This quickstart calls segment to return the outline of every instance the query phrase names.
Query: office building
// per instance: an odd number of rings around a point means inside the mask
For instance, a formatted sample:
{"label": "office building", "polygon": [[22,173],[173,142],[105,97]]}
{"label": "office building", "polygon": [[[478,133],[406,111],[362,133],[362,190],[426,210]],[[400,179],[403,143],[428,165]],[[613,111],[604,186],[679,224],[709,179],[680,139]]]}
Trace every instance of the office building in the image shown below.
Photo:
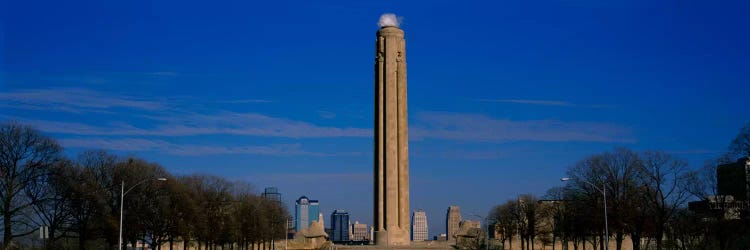
{"label": "office building", "polygon": [[350,240],[355,241],[366,242],[370,240],[370,237],[369,228],[367,224],[362,224],[357,221],[355,221],[355,222],[352,226],[351,232],[352,238],[351,236]]}
{"label": "office building", "polygon": [[707,196],[704,200],[689,202],[688,206],[690,210],[702,213],[710,212],[715,213],[723,213],[726,220],[737,220],[750,217],[750,157],[743,157],[732,163],[723,164],[718,166],[716,171],[717,187],[717,195]]}
{"label": "office building", "polygon": [[426,241],[428,238],[428,228],[426,214],[424,210],[420,209],[413,212],[412,219],[412,228],[411,237],[412,241]]}
{"label": "office building", "polygon": [[332,234],[328,236],[334,242],[345,242],[349,241],[349,213],[344,210],[335,210],[331,215],[331,226]]}
{"label": "office building", "polygon": [[462,217],[458,206],[450,206],[448,209],[446,219],[446,235],[448,240],[452,240],[454,239],[457,232],[459,231],[460,227],[460,222],[462,221]]}
{"label": "office building", "polygon": [[723,196],[731,195],[734,200],[746,200],[750,199],[750,157],[739,158],[736,162],[720,165],[717,169],[717,187],[718,195]]}
{"label": "office building", "polygon": [[267,187],[262,194],[262,197],[266,199],[275,201],[280,202],[281,202],[281,195],[278,191],[278,188],[274,187]]}
{"label": "office building", "polygon": [[301,196],[296,202],[295,207],[295,230],[298,232],[308,227],[312,221],[317,221],[319,212],[319,204],[318,200],[311,200],[305,196]]}

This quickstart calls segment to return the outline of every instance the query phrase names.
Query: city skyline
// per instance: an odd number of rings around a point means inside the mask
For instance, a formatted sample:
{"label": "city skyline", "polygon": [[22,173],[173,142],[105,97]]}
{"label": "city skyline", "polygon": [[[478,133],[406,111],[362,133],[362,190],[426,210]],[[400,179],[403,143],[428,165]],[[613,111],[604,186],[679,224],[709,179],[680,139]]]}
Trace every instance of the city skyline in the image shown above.
{"label": "city skyline", "polygon": [[[176,174],[206,173],[254,183],[257,194],[265,187],[277,187],[291,212],[295,198],[304,195],[324,201],[320,211],[327,215],[335,208],[346,208],[355,219],[372,226],[372,81],[373,41],[379,15],[392,12],[403,17],[409,43],[409,86],[411,206],[426,209],[430,225],[443,225],[445,207],[458,204],[466,214],[487,214],[487,209],[525,192],[541,196],[550,187],[558,186],[567,166],[586,156],[624,146],[637,150],[664,150],[687,160],[693,169],[722,152],[745,121],[741,117],[750,101],[741,94],[748,93],[749,39],[741,23],[748,23],[747,2],[727,1],[722,4],[633,1],[622,3],[552,3],[542,6],[520,2],[457,5],[438,1],[425,10],[423,5],[367,2],[314,5],[307,3],[237,3],[205,6],[166,1],[158,3],[50,3],[45,9],[22,2],[8,3],[3,16],[14,21],[5,23],[0,88],[0,118],[27,123],[56,138],[72,158],[85,149],[105,149],[122,156],[133,155],[161,164]],[[490,198],[482,195],[489,189],[498,189]]]}

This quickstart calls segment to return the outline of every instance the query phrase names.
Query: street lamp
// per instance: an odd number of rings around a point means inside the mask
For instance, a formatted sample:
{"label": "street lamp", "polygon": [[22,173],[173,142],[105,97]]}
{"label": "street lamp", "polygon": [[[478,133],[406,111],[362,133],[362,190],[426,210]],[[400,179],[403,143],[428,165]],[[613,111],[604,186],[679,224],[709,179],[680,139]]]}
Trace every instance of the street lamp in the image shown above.
{"label": "street lamp", "polygon": [[489,221],[485,219],[486,218],[482,216],[477,214],[471,214],[471,215],[479,218],[483,221],[485,222],[485,226],[487,227],[487,232],[485,236],[486,236],[485,246],[485,250],[488,250],[489,240]]}
{"label": "street lamp", "polygon": [[[609,250],[609,236],[608,232],[607,211],[606,192],[606,188],[605,183],[602,183],[602,187],[601,189],[592,183],[588,181],[581,179],[576,179],[578,178],[574,179],[588,184],[595,188],[595,189],[603,194],[604,208],[605,230],[606,239],[605,237],[606,244],[606,250]],[[559,180],[563,181],[568,181],[573,179],[575,178],[566,177],[564,177]]]}
{"label": "street lamp", "polygon": [[119,232],[118,249],[122,250],[122,236],[123,214],[124,200],[124,196],[134,188],[139,185],[147,181],[166,181],[167,179],[162,177],[161,178],[149,179],[145,179],[139,182],[132,186],[126,191],[125,190],[125,183],[124,179],[121,183],[121,190],[120,215]]}

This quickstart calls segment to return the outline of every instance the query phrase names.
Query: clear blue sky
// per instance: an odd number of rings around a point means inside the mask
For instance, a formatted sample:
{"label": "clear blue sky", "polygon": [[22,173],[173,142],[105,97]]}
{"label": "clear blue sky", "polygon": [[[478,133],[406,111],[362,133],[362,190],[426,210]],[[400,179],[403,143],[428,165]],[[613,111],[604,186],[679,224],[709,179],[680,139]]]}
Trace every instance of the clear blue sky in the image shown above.
{"label": "clear blue sky", "polygon": [[496,1],[465,3],[450,1],[259,1],[209,2],[167,1],[3,1],[0,11],[0,119],[26,122],[57,138],[71,157],[86,148],[103,148],[122,155],[132,154],[160,163],[175,174],[206,173],[254,183],[259,191],[266,186],[278,186],[288,204],[301,195],[320,200],[327,221],[333,209],[349,209],[353,221],[372,222],[372,136],[374,39],[379,15],[392,12],[402,17],[407,39],[410,143],[411,207],[426,209],[432,235],[444,232],[445,211],[449,205],[459,205],[467,218],[470,213],[486,214],[490,207],[522,193],[540,194],[557,185],[566,168],[585,156],[623,146],[636,150],[656,149],[674,153],[695,167],[724,150],[747,118],[750,101],[750,2],[741,1],[582,1]]}

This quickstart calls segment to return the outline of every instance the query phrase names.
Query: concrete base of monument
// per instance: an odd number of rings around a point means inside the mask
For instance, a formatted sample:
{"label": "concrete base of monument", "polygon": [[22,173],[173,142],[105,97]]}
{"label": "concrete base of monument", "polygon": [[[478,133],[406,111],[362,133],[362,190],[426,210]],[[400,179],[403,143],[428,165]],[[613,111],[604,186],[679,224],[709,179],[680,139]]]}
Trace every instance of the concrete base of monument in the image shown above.
{"label": "concrete base of monument", "polygon": [[409,231],[397,228],[392,228],[386,231],[378,231],[374,232],[374,241],[375,245],[383,247],[394,246],[408,246],[411,244]]}

